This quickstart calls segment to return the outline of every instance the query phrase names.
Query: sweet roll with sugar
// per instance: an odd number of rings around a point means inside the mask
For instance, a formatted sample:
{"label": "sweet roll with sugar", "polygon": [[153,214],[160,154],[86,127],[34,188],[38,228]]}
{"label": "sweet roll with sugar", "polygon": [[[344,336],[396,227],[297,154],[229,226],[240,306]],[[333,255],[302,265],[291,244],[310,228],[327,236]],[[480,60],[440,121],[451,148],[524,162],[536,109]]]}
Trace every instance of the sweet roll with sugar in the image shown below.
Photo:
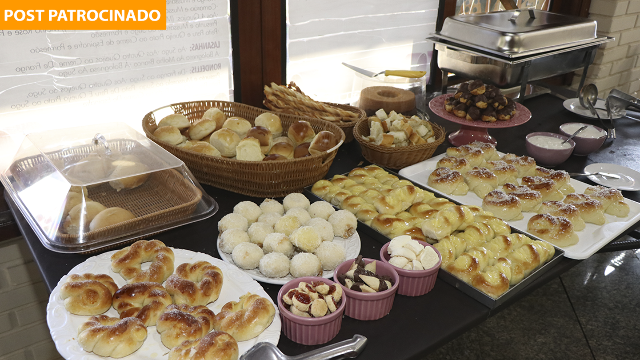
{"label": "sweet roll with sugar", "polygon": [[147,330],[144,324],[138,318],[128,318],[122,319],[111,317],[105,315],[91,316],[86,322],[81,325],[78,331],[78,342],[83,349],[88,352],[92,352],[97,355],[106,357],[121,358],[131,354],[138,350],[143,344],[147,336]]}
{"label": "sweet roll with sugar", "polygon": [[434,171],[428,176],[428,185],[437,190],[449,195],[465,195],[469,191],[469,187],[465,182],[463,176],[457,171],[445,167],[434,169]]}
{"label": "sweet roll with sugar", "polygon": [[469,162],[470,166],[474,167],[479,166],[483,166],[485,159],[482,150],[478,148],[474,148],[468,145],[464,145],[457,147],[453,147],[447,148],[446,152],[447,156],[451,156],[461,158],[465,158]]}
{"label": "sweet roll with sugar", "polygon": [[496,147],[494,144],[479,141],[475,141],[467,145],[471,146],[469,147],[476,148],[482,150],[485,161],[487,161],[498,160],[500,157],[497,152]]}
{"label": "sweet roll with sugar", "polygon": [[521,184],[528,186],[532,190],[539,191],[542,196],[542,201],[560,201],[564,199],[564,194],[560,191],[557,183],[552,179],[538,176],[526,176],[521,179]]}
{"label": "sweet roll with sugar", "polygon": [[538,214],[530,217],[527,227],[527,231],[534,235],[546,240],[559,247],[567,247],[578,243],[579,239],[578,235],[574,231],[573,225],[567,218],[554,216],[549,214]]}
{"label": "sweet roll with sugar", "polygon": [[73,314],[80,315],[96,315],[104,313],[111,308],[113,294],[118,290],[118,287],[111,277],[105,274],[96,274],[87,273],[83,274],[72,274],[68,276],[60,291],[60,296],[64,303],[65,308]]}
{"label": "sweet roll with sugar", "polygon": [[444,167],[457,171],[463,174],[472,169],[472,167],[468,160],[464,158],[460,158],[451,156],[445,156],[438,161],[436,165],[437,168]]}
{"label": "sweet roll with sugar", "polygon": [[238,301],[232,301],[225,304],[220,311],[214,318],[214,329],[218,331],[222,331],[226,332],[238,341],[245,341],[256,337],[264,331],[273,321],[275,314],[275,308],[272,303],[268,300],[255,294],[248,293],[240,297]]}
{"label": "sweet roll with sugar", "polygon": [[507,183],[503,185],[502,190],[506,193],[517,197],[521,201],[522,205],[522,212],[537,212],[539,208],[542,203],[542,197],[541,192],[530,189],[528,186],[524,185],[519,186],[512,183]]}
{"label": "sweet roll with sugar", "polygon": [[603,186],[590,186],[583,192],[588,195],[593,199],[595,199],[601,202],[605,209],[605,213],[623,218],[628,216],[630,210],[629,205],[625,202],[622,194],[619,190],[605,187]]}
{"label": "sweet roll with sugar", "polygon": [[[173,273],[174,267],[174,254],[172,250],[159,240],[140,240],[127,247],[118,251],[111,256],[111,267],[114,272],[118,273],[130,283],[143,282],[149,281],[158,283],[162,283]],[[140,265],[145,262],[151,262],[149,268],[143,271]]]}
{"label": "sweet roll with sugar", "polygon": [[162,343],[169,349],[173,348],[188,340],[193,340],[200,339],[213,329],[213,320],[215,316],[214,312],[209,309],[205,306],[190,306],[186,304],[180,305],[171,305],[167,306],[158,319],[156,324],[156,328],[161,337]]}
{"label": "sweet roll with sugar", "polygon": [[114,293],[113,300],[113,308],[120,314],[120,318],[134,317],[140,319],[146,327],[155,325],[157,320],[160,315],[168,305],[172,304],[172,300],[170,295],[160,284],[152,282],[139,282],[141,283],[127,284]]}
{"label": "sweet roll with sugar", "polygon": [[464,176],[466,182],[470,190],[474,192],[478,197],[483,198],[491,191],[497,188],[498,184],[498,177],[494,173],[487,169],[482,167],[474,167],[473,169],[467,172]]}
{"label": "sweet roll with sugar", "polygon": [[606,220],[604,213],[604,207],[600,201],[593,199],[588,195],[584,194],[573,193],[567,194],[563,202],[574,205],[578,210],[583,220],[588,223],[592,223],[597,225],[601,225],[605,224]]}
{"label": "sweet roll with sugar", "polygon": [[514,220],[519,220],[523,218],[522,211],[522,204],[519,199],[515,196],[508,194],[501,190],[493,190],[485,196],[482,202],[482,208],[500,218],[507,221]]}
{"label": "sweet roll with sugar", "polygon": [[575,231],[579,231],[584,230],[585,226],[585,222],[582,218],[578,209],[573,205],[558,201],[544,201],[538,211],[540,213],[546,213],[555,216],[561,216],[566,218],[572,222]]}
{"label": "sweet roll with sugar", "polygon": [[198,305],[206,305],[218,299],[223,283],[223,273],[218,267],[205,261],[200,261],[193,263],[184,263],[177,267],[175,273],[168,278],[165,284],[167,291],[171,296],[175,304],[185,304],[193,306]]}
{"label": "sweet roll with sugar", "polygon": [[570,183],[570,177],[567,171],[561,170],[553,170],[537,166],[534,175],[543,177],[548,178],[552,180],[557,184],[558,188],[564,195],[575,192],[575,190]]}
{"label": "sweet roll with sugar", "polygon": [[512,183],[517,184],[518,171],[515,166],[512,165],[500,160],[494,161],[487,161],[485,165],[487,169],[491,170],[498,178],[498,185],[503,185],[507,183]]}
{"label": "sweet roll with sugar", "polygon": [[536,163],[534,159],[528,156],[518,156],[514,154],[506,154],[500,159],[503,161],[514,166],[517,169],[519,178],[526,176],[531,176],[535,173]]}

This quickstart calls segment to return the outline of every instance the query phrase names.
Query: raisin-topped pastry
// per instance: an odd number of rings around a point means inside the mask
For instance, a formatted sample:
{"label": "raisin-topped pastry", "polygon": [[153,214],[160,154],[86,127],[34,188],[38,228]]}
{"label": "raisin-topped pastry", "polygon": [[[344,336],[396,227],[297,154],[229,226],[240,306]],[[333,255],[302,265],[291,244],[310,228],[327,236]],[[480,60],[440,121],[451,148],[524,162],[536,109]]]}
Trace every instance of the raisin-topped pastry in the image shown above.
{"label": "raisin-topped pastry", "polygon": [[488,105],[488,101],[487,97],[483,94],[482,94],[474,97],[473,100],[474,105],[480,109],[485,109]]}
{"label": "raisin-topped pastry", "polygon": [[462,103],[461,103],[454,107],[453,112],[457,117],[464,118],[466,117],[468,107],[466,104]]}
{"label": "raisin-topped pastry", "polygon": [[481,80],[474,80],[469,83],[468,88],[469,86],[469,92],[473,95],[480,95],[484,93],[486,89],[485,85],[484,84]]}
{"label": "raisin-topped pastry", "polygon": [[496,115],[497,117],[495,109],[491,108],[492,107],[487,107],[482,113],[481,119],[485,122],[494,122],[497,120]]}
{"label": "raisin-topped pastry", "polygon": [[466,118],[467,120],[472,121],[481,120],[482,114],[481,115],[481,111],[478,107],[474,106],[471,106],[467,111]]}

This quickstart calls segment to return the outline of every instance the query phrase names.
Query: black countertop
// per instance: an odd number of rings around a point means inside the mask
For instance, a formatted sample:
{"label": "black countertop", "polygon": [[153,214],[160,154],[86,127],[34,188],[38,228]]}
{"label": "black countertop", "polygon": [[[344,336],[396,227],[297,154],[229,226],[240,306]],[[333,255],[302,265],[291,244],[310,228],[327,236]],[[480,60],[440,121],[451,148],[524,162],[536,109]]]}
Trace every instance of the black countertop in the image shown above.
{"label": "black countertop", "polygon": [[[577,260],[563,258],[541,276],[496,309],[490,309],[438,278],[431,293],[418,297],[396,296],[394,306],[388,316],[374,321],[360,321],[345,317],[340,332],[330,343],[349,339],[355,334],[361,334],[370,339],[361,357],[368,359],[410,359],[422,357],[520,299],[577,264]],[[525,154],[524,136],[533,131],[557,131],[560,124],[573,121],[591,122],[562,108],[562,101],[553,95],[543,95],[525,101],[524,105],[530,109],[533,115],[529,122],[518,127],[502,129],[489,129],[490,134],[498,140],[498,151]],[[220,209],[213,217],[199,222],[179,227],[154,236],[169,246],[206,253],[220,259],[216,249],[217,223],[225,215],[233,211],[233,206],[241,201],[248,200],[259,202],[263,200],[229,192],[205,185],[204,189],[219,203]],[[566,162],[558,167],[572,172],[582,171],[585,165],[596,162],[610,162],[638,169],[640,165],[640,126],[631,120],[620,119],[616,124],[618,138],[614,141],[609,140],[598,152],[585,157],[573,156]],[[67,272],[92,255],[54,253],[45,249],[15,205],[5,192],[5,197],[41,271],[48,289],[52,290]],[[354,141],[341,147],[327,176],[346,172],[355,167],[367,163],[361,156],[359,144]],[[381,243],[359,230],[361,241],[361,253],[364,257],[378,258]],[[295,355],[309,351],[320,346],[305,346],[294,343],[282,334],[278,346],[286,355]],[[433,121],[445,127],[448,132],[457,130],[459,126],[430,114]],[[275,299],[280,286],[261,283],[268,294]],[[638,192],[624,192],[625,197],[640,201]],[[445,151],[450,145],[446,141],[436,150],[436,155]],[[633,247],[639,245],[633,241],[624,246]],[[579,180],[590,183],[589,179],[583,178]]]}

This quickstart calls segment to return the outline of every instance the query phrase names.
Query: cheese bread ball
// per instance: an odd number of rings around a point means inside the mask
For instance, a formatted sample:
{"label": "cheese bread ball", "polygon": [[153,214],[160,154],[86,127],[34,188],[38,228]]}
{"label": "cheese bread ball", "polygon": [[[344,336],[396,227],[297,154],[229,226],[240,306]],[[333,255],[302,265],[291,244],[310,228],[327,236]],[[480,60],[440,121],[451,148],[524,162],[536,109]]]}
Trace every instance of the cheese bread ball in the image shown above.
{"label": "cheese bread ball", "polygon": [[308,212],[312,218],[322,218],[326,220],[336,211],[334,207],[328,202],[324,201],[317,201],[309,206]]}
{"label": "cheese bread ball", "polygon": [[262,274],[267,277],[274,278],[278,278],[286,276],[289,274],[290,266],[290,262],[289,258],[285,255],[281,253],[276,252],[272,252],[263,256],[259,263],[259,269]]}
{"label": "cheese bread ball", "polygon": [[268,224],[260,222],[256,222],[251,224],[247,232],[251,242],[256,244],[262,247],[265,238],[268,234],[273,233],[273,228]]}
{"label": "cheese bread ball", "polygon": [[284,215],[278,220],[274,226],[274,232],[282,233],[288,236],[301,226],[299,219],[295,216],[291,215]]}
{"label": "cheese bread ball", "polygon": [[256,222],[259,217],[262,213],[262,211],[258,205],[250,201],[242,201],[237,204],[234,208],[233,212],[239,214],[243,216],[248,220],[249,224]]}
{"label": "cheese bread ball", "polygon": [[337,266],[346,260],[346,252],[345,248],[341,245],[337,243],[330,241],[326,241],[321,244],[314,252],[320,261],[324,270],[330,271],[334,270]]}
{"label": "cheese bread ball", "polygon": [[294,248],[289,239],[285,234],[279,233],[271,233],[266,236],[263,245],[263,250],[265,254],[276,252],[281,253],[290,258],[294,255]]}
{"label": "cheese bread ball", "polygon": [[283,216],[279,214],[274,212],[264,213],[263,211],[263,214],[258,218],[258,222],[267,224],[273,228],[273,227],[278,220]]}
{"label": "cheese bread ball", "polygon": [[220,234],[220,241],[219,246],[222,251],[226,253],[232,253],[233,249],[239,244],[243,242],[250,242],[249,236],[244,230],[240,229],[229,229]]}
{"label": "cheese bread ball", "polygon": [[355,233],[357,226],[357,219],[354,214],[346,210],[338,210],[329,217],[328,221],[332,226],[334,231],[334,235],[344,238],[348,238]]}
{"label": "cheese bread ball", "polygon": [[292,208],[298,208],[308,209],[310,205],[309,201],[303,194],[299,193],[291,193],[284,198],[283,201],[284,210],[287,211]]}
{"label": "cheese bread ball", "polygon": [[248,231],[248,220],[243,216],[239,214],[235,213],[231,213],[226,215],[219,221],[218,225],[218,229],[220,233],[222,233],[227,230],[232,229],[240,229],[244,231]]}
{"label": "cheese bread ball", "polygon": [[284,206],[276,200],[266,198],[260,205],[260,209],[261,209],[263,213],[277,213],[280,215],[284,215]]}
{"label": "cheese bread ball", "polygon": [[307,223],[311,218],[310,214],[305,209],[301,208],[290,208],[286,213],[286,215],[292,215],[298,217],[299,220],[301,225],[303,225]]}
{"label": "cheese bread ball", "polygon": [[311,218],[306,224],[306,226],[310,226],[314,228],[318,233],[323,241],[332,241],[334,238],[334,233],[332,225],[326,220],[322,218]]}
{"label": "cheese bread ball", "polygon": [[299,253],[292,258],[290,264],[290,273],[294,278],[310,276],[321,276],[323,272],[321,263],[317,256],[311,253]]}
{"label": "cheese bread ball", "polygon": [[251,270],[257,268],[259,265],[260,260],[264,254],[261,248],[257,245],[253,243],[249,242],[242,242],[235,247],[232,252],[232,258],[235,264],[239,267],[246,270]]}
{"label": "cheese bread ball", "polygon": [[298,248],[302,251],[308,252],[312,252],[323,242],[319,234],[313,227],[309,226],[302,226],[291,234],[289,238],[292,244]]}

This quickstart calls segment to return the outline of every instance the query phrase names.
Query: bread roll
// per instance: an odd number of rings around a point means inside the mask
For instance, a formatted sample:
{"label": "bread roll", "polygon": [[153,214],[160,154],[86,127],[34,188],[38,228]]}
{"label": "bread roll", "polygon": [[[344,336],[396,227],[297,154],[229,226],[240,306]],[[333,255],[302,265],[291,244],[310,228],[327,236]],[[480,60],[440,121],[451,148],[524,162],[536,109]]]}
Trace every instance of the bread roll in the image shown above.
{"label": "bread roll", "polygon": [[492,213],[496,216],[506,221],[513,220],[518,220],[523,218],[522,211],[522,204],[516,196],[508,194],[501,190],[493,190],[484,197],[482,204],[483,209]]}
{"label": "bread roll", "polygon": [[468,185],[470,190],[474,192],[478,197],[483,198],[491,191],[497,188],[498,184],[498,177],[494,173],[487,169],[483,167],[474,167],[473,169],[467,172],[464,176],[465,180]]}
{"label": "bread roll", "polygon": [[168,277],[164,285],[167,291],[171,296],[175,304],[186,304],[191,306],[202,305],[206,305],[218,299],[223,283],[223,273],[217,266],[213,265],[206,261],[198,261],[193,263],[183,263],[176,268],[175,274]]}
{"label": "bread roll", "polygon": [[270,113],[264,113],[255,118],[254,122],[256,126],[261,126],[266,128],[270,130],[273,137],[276,138],[282,135],[283,130],[280,118],[276,114]]}
{"label": "bread roll", "polygon": [[89,229],[89,225],[96,215],[106,209],[106,207],[99,203],[93,201],[89,201],[84,204],[79,204],[72,208],[68,215],[63,223],[63,230],[68,234],[77,235],[81,232],[87,232]]}
{"label": "bread roll", "polygon": [[236,148],[236,159],[240,160],[249,161],[259,161],[263,160],[264,156],[258,139],[252,137],[248,137],[241,140],[238,144]]}
{"label": "bread roll", "polygon": [[[139,240],[129,246],[119,250],[111,256],[111,267],[114,272],[118,273],[130,283],[149,282],[162,283],[173,273],[175,256],[171,248],[167,247],[164,243],[158,240]],[[142,270],[142,262],[152,262],[146,270]]]}
{"label": "bread roll", "polygon": [[195,152],[211,156],[221,156],[221,153],[212,145],[206,141],[187,141],[184,146],[180,146],[184,149]]}
{"label": "bread roll", "polygon": [[146,181],[150,174],[148,173],[149,168],[146,164],[139,162],[138,158],[132,155],[127,155],[112,163],[115,167],[113,171],[110,175],[110,178],[115,180],[109,181],[109,185],[116,190],[119,191],[123,189],[132,189],[141,185]]}
{"label": "bread roll", "polygon": [[255,138],[259,140],[261,150],[263,154],[267,154],[272,146],[272,133],[268,128],[260,126],[255,126],[248,130],[246,137],[251,137]]}
{"label": "bread roll", "polygon": [[212,133],[217,130],[217,124],[215,120],[202,119],[192,125],[189,129],[189,137],[193,140],[200,140],[204,138]]}
{"label": "bread roll", "polygon": [[229,302],[223,306],[220,312],[215,316],[213,329],[226,332],[238,341],[245,341],[256,337],[264,331],[272,322],[275,316],[275,308],[270,300],[266,299],[254,294],[248,293],[240,297],[237,302],[233,301]]}
{"label": "bread roll", "polygon": [[263,159],[263,161],[274,161],[279,160],[281,161],[288,160],[286,157],[278,154],[268,154],[270,155],[266,155]]}
{"label": "bread roll", "polygon": [[273,145],[268,153],[271,154],[275,154],[280,155],[286,158],[287,159],[292,159],[294,156],[294,146],[289,143],[285,142],[279,142],[274,144]]}
{"label": "bread roll", "polygon": [[204,306],[174,305],[172,304],[167,307],[157,320],[156,330],[160,333],[162,343],[167,347],[171,349],[188,340],[196,340],[201,338],[213,329],[213,320],[215,313]]}
{"label": "bread roll", "polygon": [[580,212],[576,206],[566,203],[558,201],[544,201],[541,205],[537,213],[548,214],[555,216],[561,216],[567,218],[572,224],[574,228],[574,231],[579,231],[584,230],[586,225],[584,219],[580,216]]}
{"label": "bread roll", "polygon": [[282,136],[274,138],[273,142],[274,144],[282,142],[290,144],[293,147],[295,147],[295,142],[288,137],[286,136]]}
{"label": "bread roll", "polygon": [[310,156],[309,150],[310,144],[309,142],[305,142],[298,145],[294,150],[294,158],[298,158]]}
{"label": "bread roll", "polygon": [[333,148],[338,144],[338,140],[336,136],[332,133],[328,131],[320,131],[314,138],[311,142],[309,148],[309,153],[312,155],[318,154],[329,150]]}
{"label": "bread roll", "polygon": [[606,220],[604,213],[604,207],[600,201],[590,198],[590,195],[573,193],[574,194],[567,194],[563,202],[574,205],[579,211],[581,216],[585,222],[601,225],[605,224]]}
{"label": "bread roll", "polygon": [[561,217],[557,217],[547,214],[538,214],[530,217],[527,227],[527,231],[534,235],[546,240],[559,247],[566,247],[578,243],[579,239],[575,233],[572,223],[567,218]]}
{"label": "bread roll", "polygon": [[237,133],[227,128],[223,128],[216,131],[211,135],[210,140],[210,144],[214,146],[224,157],[236,157],[236,146],[240,143],[240,138]]}
{"label": "bread roll", "polygon": [[113,294],[118,290],[118,287],[111,277],[105,274],[95,274],[88,273],[84,274],[73,274],[69,275],[60,290],[60,296],[64,303],[65,308],[70,312],[77,315],[96,315],[104,313],[111,308]]}
{"label": "bread roll", "polygon": [[445,167],[441,167],[434,170],[428,177],[428,185],[439,191],[440,191],[446,194],[461,195],[465,195],[469,191],[469,187],[465,182],[463,176],[458,172]]}
{"label": "bread roll", "polygon": [[141,320],[145,326],[155,326],[158,318],[167,306],[172,304],[172,298],[160,283],[153,282],[138,282],[125,285],[115,292],[113,296],[113,308],[119,313],[121,318],[133,317]]}
{"label": "bread roll", "polygon": [[158,123],[158,128],[167,126],[171,126],[175,127],[180,130],[182,130],[190,127],[191,124],[187,117],[181,114],[170,114],[161,119]]}
{"label": "bread roll", "polygon": [[172,145],[177,145],[184,142],[186,139],[186,137],[182,135],[180,131],[177,127],[173,126],[163,126],[158,128],[154,131],[153,135],[159,139],[160,141],[165,142]]}
{"label": "bread roll", "polygon": [[130,220],[135,218],[135,215],[130,212],[129,211],[119,207],[112,207],[104,210],[97,214],[91,222],[89,227],[90,231],[94,231],[99,229],[117,224],[126,221]]}
{"label": "bread roll", "polygon": [[70,210],[77,206],[77,205],[82,203],[91,201],[84,193],[72,192],[71,191],[67,194],[62,216],[65,218],[69,214]]}
{"label": "bread roll", "polygon": [[297,145],[308,142],[311,142],[315,136],[315,133],[309,122],[305,121],[296,121],[290,125],[287,134],[290,139]]}
{"label": "bread roll", "polygon": [[88,352],[92,352],[100,356],[119,358],[132,354],[142,346],[147,336],[147,329],[139,319],[135,318],[128,318],[122,319],[111,317],[104,315],[90,317],[87,322],[81,325],[78,331],[78,342],[83,349]]}
{"label": "bread roll", "polygon": [[249,130],[252,126],[250,122],[245,119],[238,117],[230,117],[223,123],[223,128],[227,128],[237,133],[240,138],[244,138]]}
{"label": "bread roll", "polygon": [[216,122],[216,130],[222,128],[223,125],[227,118],[226,116],[220,109],[216,108],[210,108],[203,114],[202,118],[205,119],[212,120]]}
{"label": "bread roll", "polygon": [[526,185],[532,190],[538,191],[542,196],[543,201],[561,201],[564,197],[557,184],[551,179],[538,176],[526,176],[521,179],[522,185]]}

